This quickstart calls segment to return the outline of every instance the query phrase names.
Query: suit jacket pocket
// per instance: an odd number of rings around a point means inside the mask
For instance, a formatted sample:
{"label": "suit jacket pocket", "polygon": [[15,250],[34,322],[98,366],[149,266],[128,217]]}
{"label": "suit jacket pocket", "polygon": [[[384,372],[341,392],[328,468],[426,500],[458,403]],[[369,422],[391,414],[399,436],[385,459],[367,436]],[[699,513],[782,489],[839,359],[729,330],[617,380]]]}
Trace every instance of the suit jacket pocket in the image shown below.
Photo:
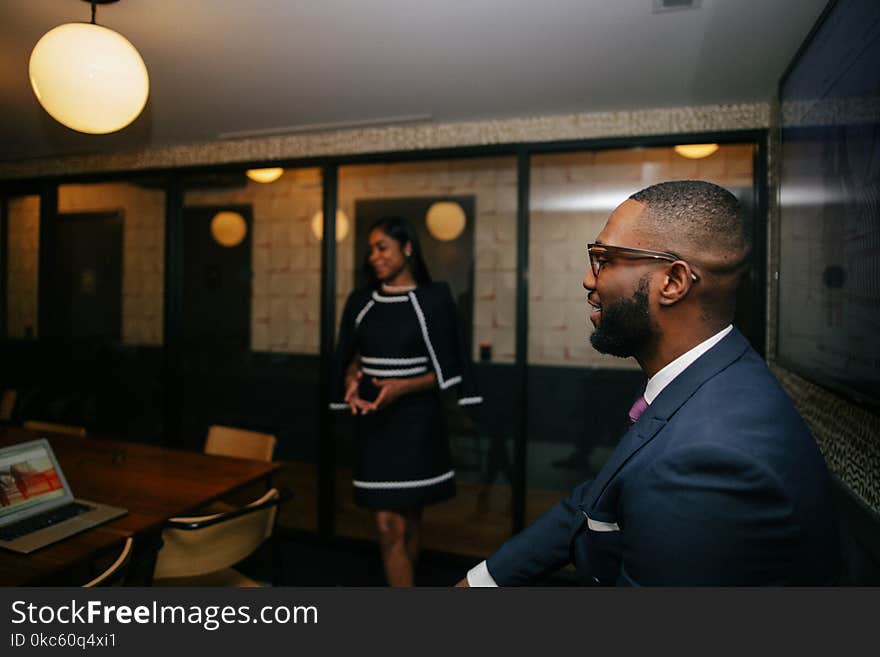
{"label": "suit jacket pocket", "polygon": [[613,532],[619,532],[620,528],[616,521],[616,515],[611,513],[593,509],[594,510],[581,510],[586,519],[587,527],[590,531],[602,533]]}
{"label": "suit jacket pocket", "polygon": [[577,534],[574,538],[572,550],[579,572],[588,576],[595,583],[611,585],[615,583],[619,575],[621,556],[621,530],[617,522],[616,514],[606,511],[586,508],[579,506],[583,521]]}

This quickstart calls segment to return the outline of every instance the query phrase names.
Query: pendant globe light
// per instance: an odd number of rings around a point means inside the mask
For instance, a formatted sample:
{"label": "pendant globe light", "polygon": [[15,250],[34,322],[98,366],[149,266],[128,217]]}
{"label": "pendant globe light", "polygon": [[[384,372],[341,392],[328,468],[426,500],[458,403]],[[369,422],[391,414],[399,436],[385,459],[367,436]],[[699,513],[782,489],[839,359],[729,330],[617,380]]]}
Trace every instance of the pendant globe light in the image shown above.
{"label": "pendant globe light", "polygon": [[79,0],[91,3],[92,15],[90,23],[66,23],[52,29],[37,42],[30,57],[29,74],[32,87],[40,104],[55,120],[76,131],[91,134],[104,134],[118,131],[131,123],[143,110],[149,94],[149,79],[146,67],[139,53],[127,39],[114,30],[95,24],[95,5],[112,3],[119,0]]}

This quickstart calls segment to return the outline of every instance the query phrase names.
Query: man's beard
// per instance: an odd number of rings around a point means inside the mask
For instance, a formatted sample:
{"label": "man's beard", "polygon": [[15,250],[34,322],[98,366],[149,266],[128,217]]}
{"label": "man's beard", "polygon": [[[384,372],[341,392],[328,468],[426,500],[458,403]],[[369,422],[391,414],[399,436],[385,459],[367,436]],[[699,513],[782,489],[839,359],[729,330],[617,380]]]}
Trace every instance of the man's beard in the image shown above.
{"label": "man's beard", "polygon": [[593,347],[599,352],[620,357],[630,357],[635,355],[645,347],[653,338],[654,333],[650,315],[648,299],[649,277],[645,276],[640,280],[638,288],[631,298],[620,300],[609,305],[602,305],[601,317],[599,325],[591,336],[590,340]]}

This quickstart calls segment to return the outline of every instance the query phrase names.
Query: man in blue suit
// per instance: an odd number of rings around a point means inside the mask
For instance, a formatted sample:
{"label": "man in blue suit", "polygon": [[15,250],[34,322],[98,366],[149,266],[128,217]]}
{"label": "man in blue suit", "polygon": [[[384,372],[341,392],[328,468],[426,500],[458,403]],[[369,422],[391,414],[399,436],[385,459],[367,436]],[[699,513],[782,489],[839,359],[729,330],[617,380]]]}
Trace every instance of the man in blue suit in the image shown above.
{"label": "man in blue suit", "polygon": [[699,181],[674,181],[651,186],[633,195],[614,211],[595,243],[588,246],[590,265],[584,279],[595,329],[590,341],[599,352],[636,359],[649,378],[644,394],[630,410],[631,426],[595,480],[583,484],[469,573],[459,586],[523,585],[572,562],[586,581],[606,585],[819,585],[833,582],[837,564],[837,539],[827,469],[809,430],[759,355],[733,325],[737,285],[748,266],[749,242],[739,205],[734,196],[716,185]]}

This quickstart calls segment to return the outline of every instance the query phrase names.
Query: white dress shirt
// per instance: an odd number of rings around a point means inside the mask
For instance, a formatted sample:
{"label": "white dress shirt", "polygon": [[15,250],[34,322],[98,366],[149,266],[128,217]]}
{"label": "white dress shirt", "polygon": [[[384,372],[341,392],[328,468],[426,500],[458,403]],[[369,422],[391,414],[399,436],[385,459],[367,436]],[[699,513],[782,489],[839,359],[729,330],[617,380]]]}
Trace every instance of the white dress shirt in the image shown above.
{"label": "white dress shirt", "polygon": [[[732,329],[732,324],[670,362],[649,379],[643,394],[648,406],[652,403],[664,388],[701,356],[723,339]],[[498,587],[497,583],[491,575],[484,560],[467,573],[467,579],[469,587]]]}

